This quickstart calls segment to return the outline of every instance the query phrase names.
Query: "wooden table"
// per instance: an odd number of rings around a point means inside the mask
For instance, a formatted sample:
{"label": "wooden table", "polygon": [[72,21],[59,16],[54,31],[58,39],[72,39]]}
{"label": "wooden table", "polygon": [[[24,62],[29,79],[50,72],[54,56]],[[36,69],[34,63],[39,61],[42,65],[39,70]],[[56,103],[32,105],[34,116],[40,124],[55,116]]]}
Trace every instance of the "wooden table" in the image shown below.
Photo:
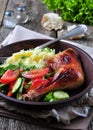
{"label": "wooden table", "polygon": [[[57,36],[57,37],[61,34],[58,32],[52,31],[48,31],[43,28],[40,23],[41,21],[41,19],[44,13],[48,12],[48,11],[45,6],[41,3],[41,0],[27,0],[27,3],[30,8],[31,6],[31,11],[29,15],[30,17],[30,21],[26,24],[20,25],[23,26],[27,28],[46,35],[48,36],[55,37]],[[32,125],[34,124],[29,124],[16,120],[3,117],[0,117],[0,130],[48,130],[45,125],[45,128],[42,128],[38,126]],[[11,33],[12,29],[8,29],[6,28],[2,25],[1,25],[3,18],[5,9],[13,9],[14,7],[13,0],[1,0],[0,3],[0,23],[1,27],[0,28],[0,42],[2,42],[6,37],[9,33],[10,31]],[[88,27],[91,38],[89,39],[84,39],[74,40],[74,42],[77,42],[81,44],[93,47],[93,27],[89,26]],[[93,130],[93,123],[92,121],[89,127],[89,130]],[[68,23],[69,25],[71,24],[69,23]]]}

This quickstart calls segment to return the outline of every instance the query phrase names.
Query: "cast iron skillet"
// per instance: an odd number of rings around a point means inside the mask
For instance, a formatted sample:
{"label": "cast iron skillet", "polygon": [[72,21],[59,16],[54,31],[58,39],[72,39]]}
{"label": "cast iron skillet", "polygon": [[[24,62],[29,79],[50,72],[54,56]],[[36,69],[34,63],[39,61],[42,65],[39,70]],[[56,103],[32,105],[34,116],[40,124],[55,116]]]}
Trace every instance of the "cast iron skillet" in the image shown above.
{"label": "cast iron skillet", "polygon": [[[81,97],[89,91],[93,85],[93,61],[91,57],[85,52],[81,49],[73,45],[66,42],[66,44],[64,41],[64,43],[60,41],[60,42],[55,43],[49,46],[51,48],[57,49],[56,50],[56,52],[62,51],[70,47],[70,48],[74,48],[79,54],[82,65],[85,75],[85,82],[80,88],[73,90],[68,91],[70,95],[70,98],[65,100],[54,102],[43,102],[39,101],[41,102],[25,101],[21,101],[11,97],[9,97],[2,93],[0,93],[0,96],[7,101],[12,104],[15,105],[23,107],[30,108],[35,110],[36,109],[47,109],[56,108],[56,109],[65,106],[63,105],[67,105],[75,101],[79,98]],[[12,53],[19,51],[23,49],[27,50],[28,49],[33,48],[42,44],[50,40],[48,39],[32,39],[34,40],[29,40],[17,42],[13,44],[8,45],[0,49],[0,56],[11,56]]]}

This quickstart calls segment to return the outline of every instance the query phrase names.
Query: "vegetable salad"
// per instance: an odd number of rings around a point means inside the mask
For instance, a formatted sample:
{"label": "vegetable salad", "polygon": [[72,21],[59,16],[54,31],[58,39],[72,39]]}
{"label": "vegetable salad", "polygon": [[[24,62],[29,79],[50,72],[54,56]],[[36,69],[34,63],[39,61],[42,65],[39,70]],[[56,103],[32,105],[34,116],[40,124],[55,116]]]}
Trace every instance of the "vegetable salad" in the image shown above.
{"label": "vegetable salad", "polygon": [[[22,50],[18,52],[12,54],[12,56],[8,58],[7,59],[1,66],[0,64],[0,92],[1,92],[7,95],[15,98],[19,100],[23,100],[23,94],[25,94],[33,88],[39,85],[45,85],[51,81],[53,77],[54,73],[50,73],[49,68],[46,67],[45,62],[47,60],[51,58],[55,55],[55,50],[48,48],[43,48],[38,50],[32,49],[26,50]],[[52,92],[54,96],[51,97],[52,99],[49,98],[51,94],[51,92],[45,95],[45,97],[43,101],[53,101],[60,100],[65,98],[69,98],[69,96],[67,93],[60,90],[59,90],[58,95],[59,96],[55,98],[55,92],[56,91]],[[59,94],[59,93],[63,94],[63,96]]]}

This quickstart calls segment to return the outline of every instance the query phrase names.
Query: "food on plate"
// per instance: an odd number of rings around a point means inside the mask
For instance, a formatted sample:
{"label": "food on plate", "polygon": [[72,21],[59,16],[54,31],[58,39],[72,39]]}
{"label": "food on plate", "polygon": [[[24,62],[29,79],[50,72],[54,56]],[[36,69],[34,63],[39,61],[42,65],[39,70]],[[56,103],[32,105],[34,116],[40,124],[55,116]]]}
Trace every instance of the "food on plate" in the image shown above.
{"label": "food on plate", "polygon": [[17,65],[22,63],[23,64],[24,62],[24,66],[27,66],[29,68],[35,66],[37,68],[44,68],[45,66],[45,58],[46,60],[52,58],[55,54],[55,50],[48,48],[44,48],[36,50],[32,48],[32,49],[27,50],[25,51],[26,50],[22,50],[19,52],[13,53],[13,55],[6,60],[6,64],[12,64]]}
{"label": "food on plate", "polygon": [[55,56],[46,61],[46,67],[48,67],[50,71],[49,72],[53,73],[54,71],[53,79],[48,83],[44,86],[45,85],[38,86],[33,89],[34,88],[30,88],[30,92],[29,90],[26,95],[25,93],[23,96],[24,99],[32,100],[34,99],[34,100],[38,99],[41,95],[45,95],[44,94],[54,90],[63,89],[61,90],[66,89],[74,89],[82,85],[84,81],[84,74],[79,60],[78,53],[74,50],[71,48],[68,49],[63,51],[64,52],[60,52],[57,54],[55,54]]}
{"label": "food on plate", "polygon": [[69,89],[74,89],[80,87],[84,82],[84,73],[80,61],[78,53],[73,49],[69,48],[63,51],[56,54],[55,55],[55,50],[48,48],[41,48],[43,49],[35,50],[37,49],[22,50],[19,52],[15,53],[10,57],[6,60],[6,62],[1,65],[0,66],[0,91],[7,95],[18,99],[18,100],[22,100],[39,101],[43,96],[43,101],[56,101],[66,99],[67,99],[71,96],[64,90]]}

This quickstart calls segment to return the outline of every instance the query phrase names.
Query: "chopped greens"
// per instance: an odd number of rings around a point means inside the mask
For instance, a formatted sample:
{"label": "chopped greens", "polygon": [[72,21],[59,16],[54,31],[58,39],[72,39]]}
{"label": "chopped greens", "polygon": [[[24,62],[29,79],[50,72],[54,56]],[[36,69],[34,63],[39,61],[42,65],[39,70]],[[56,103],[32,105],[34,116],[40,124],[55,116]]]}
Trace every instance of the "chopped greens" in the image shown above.
{"label": "chopped greens", "polygon": [[2,76],[6,70],[5,68],[1,67],[0,70],[0,76]]}
{"label": "chopped greens", "polygon": [[23,56],[22,54],[21,59],[23,59],[27,58],[24,54]]}
{"label": "chopped greens", "polygon": [[49,48],[41,48],[41,51],[52,52],[53,50]]}

